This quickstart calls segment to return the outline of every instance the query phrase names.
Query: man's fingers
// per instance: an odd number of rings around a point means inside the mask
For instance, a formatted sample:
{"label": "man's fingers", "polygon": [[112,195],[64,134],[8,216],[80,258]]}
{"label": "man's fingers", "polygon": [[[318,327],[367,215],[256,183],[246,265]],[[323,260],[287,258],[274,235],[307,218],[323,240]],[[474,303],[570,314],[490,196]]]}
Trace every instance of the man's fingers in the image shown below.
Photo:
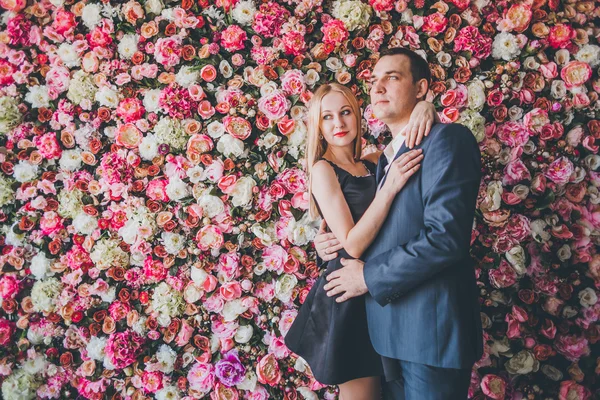
{"label": "man's fingers", "polygon": [[345,292],[345,288],[344,290],[341,285],[340,285],[331,290],[330,289],[327,293],[328,298],[339,294]]}
{"label": "man's fingers", "polygon": [[328,291],[340,285],[341,283],[339,279],[335,279],[335,280],[329,282],[325,285],[324,286],[324,290]]}
{"label": "man's fingers", "polygon": [[338,270],[336,271],[335,271],[326,276],[327,281],[332,281],[330,280],[336,279],[340,277],[339,270]]}
{"label": "man's fingers", "polygon": [[345,292],[344,294],[335,299],[335,300],[337,303],[341,303],[353,297],[354,296],[349,296],[348,292]]}
{"label": "man's fingers", "polygon": [[325,255],[322,259],[324,261],[330,261],[336,258],[337,258],[338,254],[337,252],[334,253]]}

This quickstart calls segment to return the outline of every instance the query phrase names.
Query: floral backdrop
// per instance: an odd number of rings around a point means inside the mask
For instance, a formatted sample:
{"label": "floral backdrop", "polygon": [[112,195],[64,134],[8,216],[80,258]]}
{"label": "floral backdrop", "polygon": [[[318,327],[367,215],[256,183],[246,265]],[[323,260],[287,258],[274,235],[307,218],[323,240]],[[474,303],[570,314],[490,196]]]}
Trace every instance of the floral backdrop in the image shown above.
{"label": "floral backdrop", "polygon": [[600,255],[598,251],[600,223],[599,27],[600,8],[596,1],[556,0],[495,1],[289,0],[150,0],[144,1],[0,0],[0,305],[0,378],[3,399],[193,399],[335,399],[337,389],[316,383],[307,365],[285,347],[283,339],[318,273],[312,241],[319,226],[307,218],[306,176],[303,171],[307,103],[318,84],[335,81],[348,85],[363,101],[366,151],[385,146],[390,137],[368,106],[366,80],[381,48],[407,46],[427,58],[435,78],[429,95],[444,121],[467,125],[479,141],[485,168],[472,238],[485,332],[485,354],[473,370],[470,397],[480,399],[588,399],[598,395],[600,368]]}

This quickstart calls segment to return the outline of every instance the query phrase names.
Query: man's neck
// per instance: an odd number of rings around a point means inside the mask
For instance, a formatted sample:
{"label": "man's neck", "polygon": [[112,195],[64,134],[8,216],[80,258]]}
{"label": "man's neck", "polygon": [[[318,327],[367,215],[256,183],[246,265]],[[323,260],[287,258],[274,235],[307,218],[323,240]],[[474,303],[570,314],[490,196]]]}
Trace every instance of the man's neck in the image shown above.
{"label": "man's neck", "polygon": [[406,126],[410,119],[410,115],[409,117],[393,123],[388,123],[387,125],[394,139],[400,134],[404,134],[403,130]]}

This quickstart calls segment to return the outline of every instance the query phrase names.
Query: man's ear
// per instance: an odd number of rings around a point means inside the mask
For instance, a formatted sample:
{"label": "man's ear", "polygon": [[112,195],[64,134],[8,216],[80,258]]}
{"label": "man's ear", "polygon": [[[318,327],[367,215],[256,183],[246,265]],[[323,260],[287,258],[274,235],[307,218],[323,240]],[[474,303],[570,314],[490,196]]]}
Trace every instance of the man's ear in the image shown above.
{"label": "man's ear", "polygon": [[426,79],[422,79],[417,82],[418,91],[417,94],[417,98],[421,100],[425,98],[429,89],[429,85],[427,80]]}

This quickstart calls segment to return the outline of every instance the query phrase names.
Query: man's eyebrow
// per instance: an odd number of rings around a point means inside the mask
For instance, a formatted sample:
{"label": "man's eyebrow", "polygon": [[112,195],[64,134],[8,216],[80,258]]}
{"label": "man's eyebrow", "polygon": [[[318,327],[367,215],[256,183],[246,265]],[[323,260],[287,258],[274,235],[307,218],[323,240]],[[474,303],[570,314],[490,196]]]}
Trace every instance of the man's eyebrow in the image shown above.
{"label": "man's eyebrow", "polygon": [[[395,70],[391,70],[383,73],[383,75],[400,74],[400,72]],[[372,73],[371,74],[369,78],[370,79],[372,79],[377,76],[376,75]]]}

